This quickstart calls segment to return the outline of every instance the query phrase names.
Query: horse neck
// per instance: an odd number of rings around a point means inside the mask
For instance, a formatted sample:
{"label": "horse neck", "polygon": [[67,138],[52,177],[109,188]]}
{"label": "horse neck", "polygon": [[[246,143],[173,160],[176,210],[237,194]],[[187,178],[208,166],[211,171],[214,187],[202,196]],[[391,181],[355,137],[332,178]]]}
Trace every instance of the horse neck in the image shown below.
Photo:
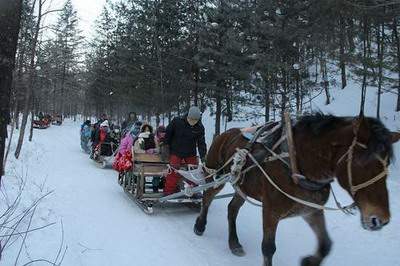
{"label": "horse neck", "polygon": [[298,134],[294,136],[296,152],[296,158],[299,170],[301,174],[312,180],[317,181],[324,181],[332,179],[334,177],[335,165],[336,164],[334,151],[333,151],[330,139],[326,137],[314,137],[310,135],[304,134]]}

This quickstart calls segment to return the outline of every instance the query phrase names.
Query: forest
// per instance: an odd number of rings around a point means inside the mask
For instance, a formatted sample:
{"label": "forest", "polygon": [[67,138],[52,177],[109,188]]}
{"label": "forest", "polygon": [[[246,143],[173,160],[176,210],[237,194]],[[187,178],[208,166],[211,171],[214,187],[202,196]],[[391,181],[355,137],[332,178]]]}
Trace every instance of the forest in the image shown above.
{"label": "forest", "polygon": [[[183,114],[190,105],[197,105],[203,110],[208,108],[215,119],[215,134],[221,133],[221,124],[237,119],[246,119],[256,116],[266,121],[280,119],[285,109],[297,116],[307,111],[307,105],[315,95],[324,94],[328,105],[331,100],[330,90],[337,85],[345,90],[350,78],[359,84],[360,96],[360,111],[364,108],[364,99],[369,87],[378,88],[378,95],[390,91],[397,100],[393,110],[400,111],[400,1],[300,0],[279,1],[275,0],[254,1],[242,0],[217,1],[201,0],[128,0],[108,1],[96,22],[96,33],[93,37],[83,36],[78,26],[80,21],[71,1],[67,0],[62,9],[52,9],[48,0],[22,0],[21,18],[9,108],[13,118],[6,120],[20,130],[21,143],[30,117],[41,112],[73,117],[80,115],[91,117],[105,113],[119,122],[131,111],[141,114],[148,119],[155,118],[157,124],[167,122],[174,116]],[[57,16],[56,23],[48,23],[46,17],[51,14]],[[380,97],[378,97],[376,117],[380,116]],[[251,112],[244,112],[247,107],[256,109]]]}

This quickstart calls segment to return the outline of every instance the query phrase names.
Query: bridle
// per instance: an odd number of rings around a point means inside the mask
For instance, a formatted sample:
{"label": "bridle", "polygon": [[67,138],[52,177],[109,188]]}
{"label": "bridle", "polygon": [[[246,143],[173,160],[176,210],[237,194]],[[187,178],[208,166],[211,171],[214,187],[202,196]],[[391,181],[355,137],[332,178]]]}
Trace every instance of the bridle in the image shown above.
{"label": "bridle", "polygon": [[366,144],[359,142],[357,136],[359,129],[359,125],[356,125],[354,129],[354,136],[353,140],[346,153],[340,157],[338,161],[337,160],[337,165],[340,165],[346,157],[347,165],[347,169],[349,189],[353,197],[354,197],[356,193],[360,190],[369,186],[375,183],[384,177],[388,175],[388,159],[387,155],[383,160],[380,155],[376,154],[374,155],[382,165],[383,169],[379,174],[372,178],[360,184],[355,185],[353,184],[352,167],[353,160],[354,154],[354,150],[356,146],[366,149],[368,148]]}

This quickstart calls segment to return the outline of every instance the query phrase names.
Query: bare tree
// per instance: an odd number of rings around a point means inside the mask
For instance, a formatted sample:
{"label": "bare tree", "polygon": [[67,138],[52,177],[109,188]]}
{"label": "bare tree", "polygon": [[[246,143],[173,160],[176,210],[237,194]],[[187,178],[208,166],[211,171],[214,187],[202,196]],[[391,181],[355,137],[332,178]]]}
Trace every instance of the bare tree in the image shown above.
{"label": "bare tree", "polygon": [[35,79],[36,71],[36,61],[38,42],[39,38],[39,34],[41,30],[41,23],[43,18],[48,14],[59,11],[60,10],[50,10],[44,11],[44,4],[46,0],[35,0],[33,4],[33,9],[37,1],[38,5],[37,11],[38,13],[36,20],[36,24],[34,28],[33,38],[31,46],[30,57],[30,61],[28,69],[28,80],[26,88],[25,95],[23,114],[17,146],[14,154],[17,159],[20,154],[24,138],[26,127],[32,100],[33,88]]}
{"label": "bare tree", "polygon": [[42,17],[43,7],[43,0],[39,0],[38,5],[38,13],[36,25],[34,30],[34,34],[33,41],[31,49],[31,56],[29,68],[29,72],[28,83],[26,88],[24,105],[23,114],[18,142],[15,153],[15,157],[17,158],[19,157],[22,146],[25,133],[26,126],[28,118],[31,99],[32,90],[34,79],[35,62],[36,50],[39,34]]}

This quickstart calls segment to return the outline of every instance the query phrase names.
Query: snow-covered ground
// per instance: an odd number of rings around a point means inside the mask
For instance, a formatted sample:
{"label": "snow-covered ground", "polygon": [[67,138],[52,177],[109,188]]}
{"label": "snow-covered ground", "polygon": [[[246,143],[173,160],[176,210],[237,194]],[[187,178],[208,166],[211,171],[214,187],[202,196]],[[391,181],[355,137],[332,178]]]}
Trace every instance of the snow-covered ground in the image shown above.
{"label": "snow-covered ground", "polygon": [[[55,222],[52,226],[29,234],[17,265],[22,265],[29,260],[44,259],[55,261],[59,248],[67,250],[62,265],[74,266],[107,265],[183,265],[260,265],[262,261],[261,246],[262,233],[260,209],[247,204],[242,208],[238,218],[238,235],[248,255],[241,258],[233,256],[229,250],[227,242],[227,200],[219,200],[214,202],[210,209],[207,230],[201,238],[193,234],[193,225],[197,214],[192,210],[185,208],[172,208],[156,209],[153,216],[146,215],[125,195],[116,181],[116,172],[99,168],[79,149],[79,123],[67,120],[61,127],[53,126],[45,130],[36,130],[33,143],[24,143],[22,157],[17,161],[11,156],[1,190],[0,199],[0,209],[4,209],[6,194],[12,200],[16,192],[20,178],[27,179],[20,208],[28,207],[30,202],[49,191],[54,191],[41,202],[36,211],[31,228],[35,228]],[[327,213],[327,220],[329,231],[334,242],[333,249],[324,266],[362,266],[367,265],[390,266],[400,265],[398,253],[400,249],[400,202],[396,200],[400,194],[400,164],[398,159],[396,165],[392,165],[388,185],[390,193],[392,218],[391,223],[379,232],[369,232],[361,228],[359,216],[347,216],[338,212]],[[289,266],[298,265],[300,258],[313,252],[316,244],[313,233],[299,217],[280,222],[277,234],[277,251],[274,258],[275,266]],[[353,86],[354,90],[333,91],[334,101],[330,106],[322,106],[323,98],[316,99],[313,109],[319,108],[324,111],[340,115],[357,115],[359,90]],[[394,96],[389,94],[383,96],[382,116],[386,125],[392,129],[400,129],[400,116],[392,111],[394,104]],[[1,265],[14,265],[22,238],[4,251]],[[374,94],[370,89],[368,96],[367,115],[374,115]],[[341,201],[349,203],[349,196],[338,187],[334,187]],[[206,117],[204,123],[208,129],[213,125],[213,119]],[[28,226],[29,216],[20,227],[21,232]],[[395,144],[397,158],[400,158],[400,144]],[[49,265],[42,261],[33,265]],[[212,131],[208,130],[208,140],[212,135]],[[61,246],[62,234],[64,238]]]}

